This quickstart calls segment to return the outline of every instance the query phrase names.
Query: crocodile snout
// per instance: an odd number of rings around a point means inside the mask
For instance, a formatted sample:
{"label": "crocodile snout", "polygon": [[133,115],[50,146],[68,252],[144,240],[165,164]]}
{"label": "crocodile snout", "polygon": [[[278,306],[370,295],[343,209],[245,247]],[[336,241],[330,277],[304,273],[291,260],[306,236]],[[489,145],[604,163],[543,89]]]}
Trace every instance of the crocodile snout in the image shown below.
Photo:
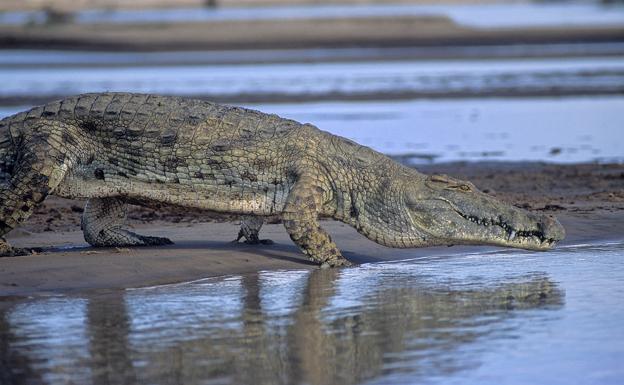
{"label": "crocodile snout", "polygon": [[550,215],[545,215],[542,224],[542,232],[544,233],[544,237],[558,242],[564,239],[566,234],[564,228],[558,220],[554,217]]}

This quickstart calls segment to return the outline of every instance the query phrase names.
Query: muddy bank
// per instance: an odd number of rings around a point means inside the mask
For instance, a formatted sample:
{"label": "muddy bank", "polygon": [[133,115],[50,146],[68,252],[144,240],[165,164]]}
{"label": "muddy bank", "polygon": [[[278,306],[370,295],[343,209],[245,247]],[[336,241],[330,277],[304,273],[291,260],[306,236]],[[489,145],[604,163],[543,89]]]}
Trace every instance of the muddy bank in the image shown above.
{"label": "muddy bank", "polygon": [[[97,289],[134,287],[185,281],[211,276],[280,269],[314,268],[293,244],[280,224],[266,224],[262,235],[275,241],[275,245],[258,247],[231,243],[238,231],[234,217],[215,217],[208,214],[164,208],[157,211],[133,207],[130,213],[130,223],[140,232],[152,235],[168,236],[176,242],[174,246],[155,248],[96,249],[88,247],[82,238],[79,223],[83,202],[49,198],[25,225],[9,234],[8,238],[15,246],[44,248],[41,253],[24,257],[0,258],[0,294],[5,295],[24,295]],[[614,164],[608,165],[586,164],[577,165],[477,163],[457,163],[419,167],[422,171],[432,173],[442,172],[473,181],[479,188],[520,207],[556,215],[566,227],[568,235],[563,245],[621,239],[624,232],[624,165]],[[333,221],[326,221],[324,225],[349,259],[357,263],[424,257],[434,257],[469,252],[482,252],[496,249],[491,247],[442,247],[400,250],[382,247],[366,239],[347,226]]]}

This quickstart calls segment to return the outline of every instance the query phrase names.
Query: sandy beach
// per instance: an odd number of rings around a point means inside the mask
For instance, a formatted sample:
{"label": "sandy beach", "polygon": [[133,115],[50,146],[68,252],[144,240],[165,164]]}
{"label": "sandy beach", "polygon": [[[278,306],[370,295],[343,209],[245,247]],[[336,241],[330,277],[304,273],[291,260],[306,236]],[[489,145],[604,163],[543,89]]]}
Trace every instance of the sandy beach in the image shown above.
{"label": "sandy beach", "polygon": [[[187,281],[213,276],[283,269],[316,269],[291,242],[281,224],[266,224],[261,235],[276,242],[270,246],[253,246],[231,243],[238,231],[235,218],[215,218],[207,214],[183,212],[165,208],[158,211],[135,207],[129,214],[131,226],[141,233],[170,237],[176,244],[168,247],[150,248],[98,249],[89,247],[82,238],[79,222],[83,202],[65,200],[53,197],[48,200],[23,227],[13,231],[7,238],[14,246],[41,248],[40,252],[29,256],[0,259],[0,290],[6,296],[18,296],[147,286]],[[445,173],[473,181],[480,189],[518,206],[556,215],[566,228],[567,238],[560,246],[620,240],[624,231],[624,166],[588,164],[578,165],[558,165],[535,163],[456,163],[417,167],[425,173]],[[358,263],[419,258],[438,258],[454,254],[487,252],[496,249],[492,247],[470,246],[440,247],[415,249],[392,249],[377,245],[342,223],[327,220],[324,224],[348,259]]]}

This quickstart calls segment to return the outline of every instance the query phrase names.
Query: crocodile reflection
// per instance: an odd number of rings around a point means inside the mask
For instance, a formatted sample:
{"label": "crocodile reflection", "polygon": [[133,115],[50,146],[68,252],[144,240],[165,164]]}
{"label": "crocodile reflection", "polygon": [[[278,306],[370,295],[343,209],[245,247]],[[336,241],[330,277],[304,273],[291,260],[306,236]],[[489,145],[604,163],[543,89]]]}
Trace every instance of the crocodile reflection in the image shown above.
{"label": "crocodile reflection", "polygon": [[[244,384],[308,383],[312,384],[357,383],[396,371],[409,374],[414,379],[469,369],[479,365],[478,349],[468,354],[461,351],[479,339],[504,337],[514,333],[513,324],[505,322],[517,316],[538,317],[522,310],[558,308],[564,304],[563,292],[545,275],[522,276],[493,282],[470,281],[459,284],[442,284],[413,274],[385,275],[359,269],[338,271],[270,272],[209,280],[205,282],[146,289],[87,297],[82,335],[83,339],[67,341],[64,356],[41,359],[41,340],[56,338],[59,330],[27,323],[38,303],[44,305],[46,300],[35,301],[26,307],[15,305],[0,317],[2,357],[21,357],[10,362],[3,358],[0,368],[10,383],[20,383],[41,376],[50,379],[49,373],[70,371],[62,365],[83,365],[88,368],[90,382],[97,384],[120,383],[176,383],[193,384],[210,382]],[[83,351],[71,349],[71,344],[83,345]],[[86,353],[86,357],[70,357]]]}

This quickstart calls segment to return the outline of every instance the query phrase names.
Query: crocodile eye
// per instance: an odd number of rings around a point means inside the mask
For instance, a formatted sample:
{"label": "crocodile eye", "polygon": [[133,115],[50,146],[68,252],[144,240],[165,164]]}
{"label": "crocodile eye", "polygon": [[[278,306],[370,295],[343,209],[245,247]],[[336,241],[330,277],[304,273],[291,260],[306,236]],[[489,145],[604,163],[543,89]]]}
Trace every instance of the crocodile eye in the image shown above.
{"label": "crocodile eye", "polygon": [[470,186],[465,184],[461,184],[459,185],[453,185],[446,187],[446,189],[451,190],[458,190],[464,192],[471,192],[472,190]]}

